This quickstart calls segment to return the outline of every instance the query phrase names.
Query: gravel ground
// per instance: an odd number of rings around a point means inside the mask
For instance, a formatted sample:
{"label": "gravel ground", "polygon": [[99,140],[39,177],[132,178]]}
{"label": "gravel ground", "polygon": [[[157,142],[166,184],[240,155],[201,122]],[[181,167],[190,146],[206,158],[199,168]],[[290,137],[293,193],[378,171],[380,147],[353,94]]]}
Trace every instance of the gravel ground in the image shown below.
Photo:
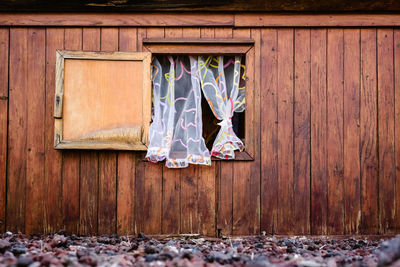
{"label": "gravel ground", "polygon": [[216,266],[223,265],[259,267],[266,266],[371,266],[400,265],[400,236],[386,241],[375,241],[353,238],[338,240],[323,237],[308,239],[304,237],[279,238],[272,236],[258,236],[242,238],[207,239],[196,236],[184,236],[155,239],[149,238],[143,234],[136,236],[110,236],[90,237],[66,236],[61,234],[28,236],[8,232],[0,235],[0,266],[28,266],[32,267],[41,266]]}

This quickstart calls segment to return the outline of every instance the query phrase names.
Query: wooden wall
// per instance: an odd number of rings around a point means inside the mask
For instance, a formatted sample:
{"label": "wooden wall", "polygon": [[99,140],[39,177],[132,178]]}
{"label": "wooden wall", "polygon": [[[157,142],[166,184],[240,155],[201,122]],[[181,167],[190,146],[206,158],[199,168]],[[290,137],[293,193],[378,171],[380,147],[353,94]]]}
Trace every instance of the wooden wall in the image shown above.
{"label": "wooden wall", "polygon": [[[400,69],[400,30],[393,28],[238,28],[222,27],[149,28],[133,27],[3,27],[0,33],[0,231],[53,232],[61,229],[80,234],[101,234],[108,233],[131,234],[142,232],[149,234],[200,233],[206,235],[246,235],[264,232],[270,234],[380,234],[400,232],[400,148]],[[153,164],[143,161],[144,154],[127,152],[57,151],[53,149],[53,105],[56,49],[103,51],[142,51],[142,38],[253,38],[255,42],[255,74],[254,89],[260,105],[255,121],[254,136],[257,146],[255,160],[246,162],[214,161],[211,167],[192,166],[181,170],[169,170],[161,164]]]}

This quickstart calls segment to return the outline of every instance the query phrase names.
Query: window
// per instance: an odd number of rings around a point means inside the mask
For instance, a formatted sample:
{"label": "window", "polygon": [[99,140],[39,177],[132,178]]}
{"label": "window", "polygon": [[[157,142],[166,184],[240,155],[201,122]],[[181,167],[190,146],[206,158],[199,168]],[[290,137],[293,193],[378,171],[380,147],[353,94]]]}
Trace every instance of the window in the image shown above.
{"label": "window", "polygon": [[[162,68],[172,70],[171,65],[176,64],[175,71],[177,76],[181,77],[182,73],[190,74],[192,65],[201,67],[208,60],[221,61],[238,61],[238,67],[242,66],[248,68],[245,79],[246,80],[246,114],[235,112],[232,121],[234,132],[242,138],[237,138],[238,148],[242,148],[241,142],[245,143],[245,151],[240,152],[236,151],[234,155],[215,153],[219,150],[212,149],[213,156],[230,159],[234,158],[237,160],[252,160],[254,151],[254,133],[251,132],[253,128],[254,118],[254,112],[252,103],[254,103],[254,92],[251,88],[254,80],[254,67],[252,63],[254,62],[254,50],[252,40],[210,40],[198,39],[194,40],[144,39],[144,48],[155,56],[157,62],[162,61],[168,63]],[[178,133],[178,136],[159,136],[156,140],[166,139],[170,144],[172,153],[165,164],[169,167],[185,167],[188,163],[209,164],[209,160],[210,156],[204,144],[193,144],[189,146],[186,142],[190,137],[186,135],[186,141],[182,141]],[[205,136],[206,143],[210,148],[210,141],[214,142],[217,132],[220,135],[222,131],[215,125],[217,121],[221,127],[227,127],[228,120],[218,116],[213,112],[208,112],[207,106],[211,107],[217,103],[207,95],[207,91],[215,91],[212,86],[207,89],[202,80],[201,89],[197,89],[197,93],[205,93],[202,98],[208,101],[205,105],[204,100],[201,105],[201,109],[203,116],[201,120]],[[150,135],[150,148],[146,156],[152,161],[159,161],[166,158],[167,149],[166,151],[163,146],[152,146],[151,137]],[[211,69],[208,69],[208,78],[215,81],[218,76],[218,71],[211,76]],[[183,122],[180,127],[188,127],[188,125],[195,125],[195,122],[188,122],[184,119],[180,118]],[[168,80],[174,73],[163,72],[159,77],[165,76],[169,82],[173,79]],[[165,93],[155,97],[167,97],[166,91]],[[157,72],[161,69],[160,63],[157,63]],[[243,94],[243,99],[231,104],[239,103],[245,99]],[[179,122],[177,121],[173,124],[178,128]],[[194,149],[196,153],[192,154],[189,149]],[[180,63],[184,65],[183,68],[179,67]],[[162,106],[159,110],[165,111]],[[169,86],[164,84],[164,89]],[[220,120],[215,121],[215,116]],[[188,160],[185,156],[192,157]],[[194,136],[200,136],[197,132]],[[182,154],[173,153],[178,151]],[[176,111],[181,114],[181,110]],[[186,60],[186,64],[182,63]],[[216,138],[219,140],[221,136]]]}
{"label": "window", "polygon": [[56,149],[104,149],[127,150],[146,150],[148,146],[148,131],[151,118],[151,87],[149,66],[151,59],[151,54],[147,52],[139,53],[122,53],[118,52],[106,53],[71,51],[57,51],[55,109],[54,113],[55,121],[55,141],[54,145]]}

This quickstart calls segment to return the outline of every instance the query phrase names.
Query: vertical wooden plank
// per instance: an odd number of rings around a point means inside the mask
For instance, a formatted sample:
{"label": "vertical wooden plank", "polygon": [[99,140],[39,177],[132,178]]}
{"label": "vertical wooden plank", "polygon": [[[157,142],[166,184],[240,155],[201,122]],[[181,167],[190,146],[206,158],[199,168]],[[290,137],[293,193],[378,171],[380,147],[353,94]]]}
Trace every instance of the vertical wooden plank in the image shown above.
{"label": "vertical wooden plank", "polygon": [[26,173],[26,145],[27,123],[27,111],[26,88],[28,87],[27,80],[27,52],[28,48],[27,41],[27,36],[28,32],[26,28],[12,28],[10,31],[10,53],[9,82],[9,125],[8,131],[13,134],[8,135],[8,158],[7,181],[7,213],[6,211],[7,230],[14,232],[25,230],[25,195]]}
{"label": "vertical wooden plank", "polygon": [[[110,234],[116,232],[116,220],[117,198],[117,176],[116,178],[117,170],[117,153],[109,151],[105,152],[99,152],[99,189],[98,224],[98,234]],[[119,43],[119,35],[118,28],[101,28],[101,51],[118,51]]]}
{"label": "vertical wooden plank", "polygon": [[162,163],[155,164],[142,160],[145,155],[141,155],[138,159],[136,167],[136,175],[135,194],[136,198],[135,203],[136,220],[135,225],[136,232],[143,232],[147,234],[158,234],[162,233],[162,212],[163,208],[162,183],[161,183],[163,174],[162,171],[163,166]]}
{"label": "vertical wooden plank", "polygon": [[360,30],[356,29],[344,29],[344,107],[344,136],[344,152],[344,192],[345,214],[345,234],[357,234],[359,231],[359,226],[361,218],[360,191],[360,104]]}
{"label": "vertical wooden plank", "polygon": [[27,99],[27,159],[26,166],[27,170],[26,177],[26,182],[25,231],[27,234],[44,232],[44,225],[46,225],[44,213],[45,197],[44,183],[45,179],[44,161],[45,149],[44,139],[45,125],[44,119],[45,115],[45,29],[36,29],[28,28],[27,67],[27,82],[30,88],[24,88]]}
{"label": "vertical wooden plank", "polygon": [[185,38],[200,38],[201,36],[200,28],[196,27],[186,27],[188,28],[183,28],[183,31],[182,36]]}
{"label": "vertical wooden plank", "polygon": [[360,158],[361,170],[360,174],[361,182],[361,219],[360,232],[364,234],[378,234],[378,168],[377,164],[378,160],[377,155],[377,104],[376,49],[376,29],[361,29],[361,81],[360,104],[360,150],[361,160]]}
{"label": "vertical wooden plank", "polygon": [[268,235],[276,232],[277,226],[278,199],[277,190],[278,186],[277,173],[277,141],[278,143],[277,123],[278,119],[277,114],[277,105],[278,107],[277,97],[277,29],[262,29],[261,34],[262,42],[261,55],[262,59],[261,72],[261,102],[260,113],[262,114],[261,127],[261,216],[261,231],[265,231]]}
{"label": "vertical wooden plank", "polygon": [[198,199],[198,184],[199,180],[205,179],[199,174],[199,167],[194,165],[190,165],[190,166],[181,170],[181,190],[180,194],[181,204],[181,208],[180,215],[181,233],[199,233],[199,226],[198,222],[199,218],[198,211],[199,205],[202,205],[210,201],[209,199],[205,199],[205,203],[201,203]]}
{"label": "vertical wooden plank", "polygon": [[163,205],[162,220],[162,234],[175,234],[180,233],[180,191],[180,187],[181,169],[169,169],[165,166],[163,166],[162,177],[163,175],[162,186],[162,194],[163,198],[162,201]]}
{"label": "vertical wooden plank", "polygon": [[214,38],[215,36],[215,32],[214,28],[210,27],[202,27],[200,30],[201,34],[200,32],[201,38]]}
{"label": "vertical wooden plank", "polygon": [[[117,176],[117,233],[120,235],[130,235],[135,234],[135,194],[135,168],[136,154],[129,152],[118,152],[118,161],[117,165],[118,169]],[[137,28],[119,28],[119,50],[122,51],[131,52],[137,51]]]}
{"label": "vertical wooden plank", "polygon": [[5,232],[6,220],[6,187],[7,155],[7,130],[8,108],[8,101],[4,99],[0,99],[0,231]]}
{"label": "vertical wooden plank", "polygon": [[7,126],[8,114],[8,87],[9,79],[8,81],[9,59],[9,28],[2,28],[0,31],[0,62],[4,62],[0,66],[0,134],[0,204],[0,232],[5,232],[6,214],[6,186],[7,164],[7,136],[8,130]]}
{"label": "vertical wooden plank", "polygon": [[183,36],[183,28],[177,27],[173,28],[165,28],[165,37],[168,38],[182,38]]}
{"label": "vertical wooden plank", "polygon": [[311,106],[311,234],[327,234],[327,214],[328,210],[327,201],[327,174],[326,149],[327,135],[326,131],[327,127],[326,121],[327,115],[326,105],[327,103],[326,80],[326,71],[327,67],[326,56],[326,37],[327,29],[311,29]]}
{"label": "vertical wooden plank", "polygon": [[[54,149],[54,118],[53,120],[54,108],[55,80],[56,49],[64,49],[64,29],[60,28],[46,28],[46,78],[45,91],[46,91],[45,116],[45,185],[47,192],[54,192],[50,194],[46,194],[45,209],[46,222],[45,229],[45,233],[54,233],[59,229],[72,230],[69,226],[63,224],[63,211],[62,200],[62,153]],[[76,215],[73,219],[77,222],[79,218]],[[73,201],[77,204],[77,199]],[[77,227],[74,232],[77,233]],[[77,196],[78,192],[74,195]]]}
{"label": "vertical wooden plank", "polygon": [[[65,151],[61,154],[63,155],[62,172],[62,193],[63,221],[63,225],[69,233],[79,233],[80,215],[80,153],[76,151]],[[82,28],[66,28],[64,32],[64,48],[68,50],[82,50]]]}
{"label": "vertical wooden plank", "polygon": [[343,70],[343,29],[328,29],[327,44],[327,147],[326,154],[327,152],[328,184],[328,234],[344,234],[344,202],[343,159]]}
{"label": "vertical wooden plank", "polygon": [[310,81],[310,29],[295,29],[295,77],[294,100],[294,184],[293,188],[294,200],[294,204],[293,215],[296,222],[293,229],[296,234],[310,234]]}
{"label": "vertical wooden plank", "polygon": [[395,203],[396,201],[396,232],[399,232],[400,228],[400,33],[399,29],[394,29],[394,71],[395,69],[394,75],[395,97],[394,95],[395,103],[395,153],[396,187],[395,191],[396,195]]}
{"label": "vertical wooden plank", "polygon": [[9,59],[9,29],[7,28],[0,28],[0,62],[4,62],[0,66],[0,97],[7,97],[8,95],[8,75],[9,67],[8,63]]}
{"label": "vertical wooden plank", "polygon": [[[229,38],[233,38],[233,29],[229,27],[216,27],[214,30],[214,37],[217,38],[222,38],[220,39]],[[210,34],[212,33],[207,33]]]}
{"label": "vertical wooden plank", "polygon": [[278,212],[277,233],[289,234],[293,233],[294,226],[293,209],[294,204],[293,193],[293,73],[293,62],[294,58],[293,51],[293,29],[278,29],[278,66],[277,77],[278,97],[278,190]]}
{"label": "vertical wooden plank", "polygon": [[201,235],[208,236],[215,236],[215,229],[216,231],[215,222],[216,214],[215,207],[215,178],[216,174],[215,163],[214,161],[211,166],[197,166],[198,172],[198,230]]}
{"label": "vertical wooden plank", "polygon": [[394,123],[395,107],[394,96],[393,47],[393,29],[377,29],[377,35],[378,91],[378,125],[379,159],[379,195],[380,229],[381,233],[394,233],[395,223],[394,219],[395,215],[395,188],[396,184],[395,175]]}
{"label": "vertical wooden plank", "polygon": [[[94,235],[98,233],[98,212],[99,190],[99,159],[98,152],[82,152],[80,162],[80,220],[79,233],[85,235]],[[88,51],[99,51],[101,47],[101,33],[99,28],[84,28],[82,34],[82,49]]]}

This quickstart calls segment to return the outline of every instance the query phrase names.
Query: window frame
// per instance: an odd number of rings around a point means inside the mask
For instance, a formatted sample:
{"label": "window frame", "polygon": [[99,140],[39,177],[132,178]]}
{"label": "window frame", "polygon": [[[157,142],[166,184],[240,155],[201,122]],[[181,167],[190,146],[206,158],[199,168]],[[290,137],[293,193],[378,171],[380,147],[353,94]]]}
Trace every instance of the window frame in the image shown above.
{"label": "window frame", "polygon": [[[148,136],[151,119],[151,83],[150,79],[151,53],[147,52],[98,52],[78,51],[56,50],[56,81],[55,88],[54,111],[55,126],[54,131],[54,149],[79,149],[102,150],[119,150],[146,151],[149,143]],[[83,59],[119,61],[141,61],[143,65],[143,81],[142,88],[143,92],[142,103],[142,119],[141,140],[137,143],[133,143],[126,141],[90,140],[63,140],[63,106],[64,84],[64,67],[65,59]]]}
{"label": "window frame", "polygon": [[[244,139],[245,151],[235,151],[235,157],[234,161],[251,161],[255,159],[256,143],[256,124],[256,112],[255,108],[256,104],[255,93],[255,54],[254,39],[190,39],[184,38],[180,39],[154,38],[143,38],[142,43],[143,51],[149,52],[153,54],[189,54],[193,55],[202,54],[235,55],[240,54],[245,55],[246,75],[246,90],[245,95],[246,99],[245,106],[245,135]],[[212,157],[212,161],[219,160],[226,160]]]}

